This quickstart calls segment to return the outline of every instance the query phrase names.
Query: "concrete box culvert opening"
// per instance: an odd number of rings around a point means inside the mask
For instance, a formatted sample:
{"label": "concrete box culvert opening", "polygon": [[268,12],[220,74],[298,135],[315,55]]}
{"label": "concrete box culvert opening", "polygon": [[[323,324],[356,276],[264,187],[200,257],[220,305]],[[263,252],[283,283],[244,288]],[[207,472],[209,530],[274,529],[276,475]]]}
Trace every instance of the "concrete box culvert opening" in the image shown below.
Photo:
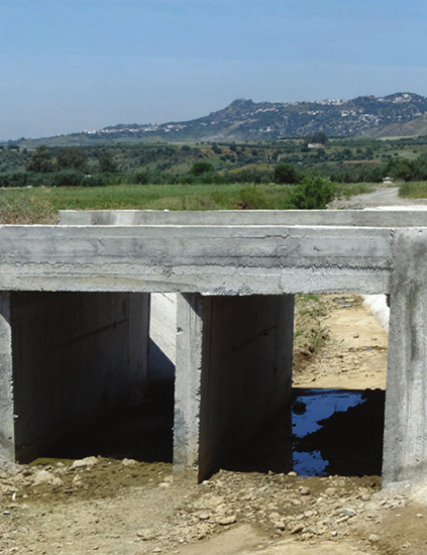
{"label": "concrete box culvert opening", "polygon": [[149,294],[128,293],[26,292],[9,292],[7,301],[3,298],[2,315],[3,337],[8,336],[9,362],[3,354],[3,372],[9,373],[13,386],[11,394],[2,405],[5,422],[9,413],[13,413],[8,438],[2,441],[3,457],[25,463],[38,457],[65,458],[81,458],[92,455],[135,459],[148,462],[172,462],[173,390],[173,383],[150,383],[148,370]]}
{"label": "concrete box culvert opening", "polygon": [[[381,475],[383,443],[386,365],[387,361],[387,333],[362,304],[363,298],[358,295],[297,295],[295,304],[294,361],[292,400],[292,411],[285,407],[270,419],[226,460],[223,467],[233,470],[288,472],[292,470],[303,476],[341,475],[346,476]],[[371,299],[378,307],[385,299]]]}
{"label": "concrete box culvert opening", "polygon": [[[14,437],[17,461],[26,462],[40,455],[63,458],[80,458],[91,455],[134,458],[146,461],[172,462],[172,425],[175,416],[175,467],[180,465],[179,394],[175,396],[175,415],[173,413],[175,351],[177,339],[181,346],[177,356],[194,358],[194,352],[185,349],[185,332],[194,322],[177,321],[176,295],[151,295],[151,322],[150,317],[150,296],[146,294],[114,293],[45,293],[18,292],[10,294],[10,321],[12,325],[14,400]],[[290,406],[298,392],[295,388],[291,397],[293,296],[206,297],[180,295],[180,301],[185,309],[202,316],[201,329],[205,346],[198,351],[205,366],[196,388],[201,390],[199,442],[196,448],[199,480],[205,478],[220,467],[241,470],[286,472],[296,467],[292,453],[292,421],[297,419],[295,404],[292,419]],[[320,451],[313,443],[299,444],[300,452]],[[311,386],[309,391],[300,392],[307,398],[316,399],[316,394]],[[329,398],[337,393],[321,391],[317,396]],[[348,424],[341,424],[345,434],[353,436]],[[356,470],[337,470],[331,473],[361,473]],[[361,428],[360,417],[356,417],[357,428]],[[238,445],[237,456],[230,448]],[[361,396],[364,392],[353,392],[354,397]],[[381,451],[380,439],[375,445]],[[373,472],[368,466],[364,474]]]}

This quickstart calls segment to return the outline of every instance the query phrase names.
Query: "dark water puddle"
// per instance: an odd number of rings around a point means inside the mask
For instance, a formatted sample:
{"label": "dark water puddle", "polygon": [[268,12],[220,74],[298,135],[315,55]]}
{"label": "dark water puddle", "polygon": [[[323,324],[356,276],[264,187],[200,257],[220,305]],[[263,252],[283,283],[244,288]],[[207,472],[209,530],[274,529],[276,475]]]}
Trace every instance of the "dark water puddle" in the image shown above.
{"label": "dark water puddle", "polygon": [[[292,409],[288,406],[276,414],[233,452],[221,466],[227,470],[286,473],[292,470],[303,476],[343,475],[356,476],[381,474],[384,402],[384,391],[361,391],[306,389],[294,389]],[[76,459],[94,455],[117,459],[132,458],[142,462],[172,462],[173,386],[165,389],[155,389],[137,406],[121,408],[98,422],[64,438],[42,455],[64,459]]]}
{"label": "dark water puddle", "polygon": [[315,475],[320,476],[333,474],[353,476],[380,475],[381,471],[384,418],[385,392],[380,390],[351,391],[347,390],[295,390],[292,419],[293,423],[293,452],[294,470],[302,475]]}
{"label": "dark water puddle", "polygon": [[294,470],[302,476],[322,476],[332,474],[353,476],[374,475],[381,475],[384,399],[384,391],[358,390],[353,391],[332,389],[294,389],[292,410],[287,407],[265,423],[259,430],[233,452],[221,467],[229,470],[285,473]]}

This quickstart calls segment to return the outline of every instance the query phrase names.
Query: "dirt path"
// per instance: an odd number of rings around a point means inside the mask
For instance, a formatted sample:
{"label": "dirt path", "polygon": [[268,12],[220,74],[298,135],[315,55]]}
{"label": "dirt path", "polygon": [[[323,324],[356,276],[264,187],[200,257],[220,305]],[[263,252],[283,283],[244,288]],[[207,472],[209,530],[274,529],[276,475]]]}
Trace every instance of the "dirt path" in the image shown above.
{"label": "dirt path", "polygon": [[427,206],[427,199],[406,199],[398,196],[398,187],[390,187],[382,185],[379,185],[374,192],[354,196],[349,199],[341,199],[333,201],[330,206],[331,209],[355,209],[372,208],[380,206],[399,206],[401,207],[419,205],[420,206]]}
{"label": "dirt path", "polygon": [[388,336],[383,328],[366,309],[362,304],[362,297],[353,295],[331,295],[327,297],[329,304],[329,308],[323,323],[329,331],[329,338],[324,348],[309,369],[294,379],[294,385],[300,387],[359,389],[375,388],[385,389],[386,382]]}

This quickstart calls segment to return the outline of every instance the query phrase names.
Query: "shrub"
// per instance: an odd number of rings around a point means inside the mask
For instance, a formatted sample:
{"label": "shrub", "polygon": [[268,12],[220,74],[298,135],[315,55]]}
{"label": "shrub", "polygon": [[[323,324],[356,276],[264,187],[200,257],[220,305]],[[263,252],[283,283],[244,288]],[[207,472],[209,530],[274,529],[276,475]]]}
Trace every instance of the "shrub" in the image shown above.
{"label": "shrub", "polygon": [[87,187],[98,187],[103,186],[106,184],[103,176],[99,174],[94,174],[96,175],[88,175],[84,177],[81,183],[82,186]]}
{"label": "shrub", "polygon": [[293,184],[298,182],[300,178],[299,173],[293,165],[289,163],[280,162],[275,165],[274,169],[273,178],[275,183],[280,184]]}
{"label": "shrub", "polygon": [[290,197],[290,202],[294,209],[325,209],[328,203],[333,200],[335,193],[335,188],[331,181],[320,175],[309,175],[304,177],[301,183],[297,185]]}
{"label": "shrub", "polygon": [[64,170],[55,173],[52,177],[52,184],[59,187],[62,186],[80,186],[84,178],[84,174],[80,172],[73,170]]}
{"label": "shrub", "polygon": [[195,175],[201,175],[204,173],[213,172],[214,168],[212,164],[208,162],[204,161],[200,162],[198,162],[194,163],[190,171],[190,173],[194,174]]}

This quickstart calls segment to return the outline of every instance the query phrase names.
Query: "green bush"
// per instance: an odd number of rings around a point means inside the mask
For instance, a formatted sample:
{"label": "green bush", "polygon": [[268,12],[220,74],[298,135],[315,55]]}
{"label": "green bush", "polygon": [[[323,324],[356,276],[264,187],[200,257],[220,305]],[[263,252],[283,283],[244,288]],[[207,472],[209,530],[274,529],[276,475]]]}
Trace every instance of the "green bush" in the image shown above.
{"label": "green bush", "polygon": [[191,173],[198,176],[203,174],[204,173],[214,172],[214,168],[211,163],[204,161],[200,161],[202,162],[198,162],[194,163],[190,171],[190,173]]}
{"label": "green bush", "polygon": [[297,183],[300,179],[299,173],[296,169],[291,163],[280,162],[275,165],[273,175],[274,182],[278,184],[292,184]]}
{"label": "green bush", "polygon": [[73,170],[64,170],[54,173],[51,178],[53,185],[58,187],[67,186],[80,186],[82,183],[84,178],[84,174],[80,172]]}
{"label": "green bush", "polygon": [[309,175],[304,177],[302,181],[295,188],[289,200],[293,208],[298,209],[325,209],[328,203],[333,200],[335,193],[335,187],[330,181],[330,180],[320,175]]}
{"label": "green bush", "polygon": [[93,175],[88,175],[84,177],[81,183],[82,186],[87,187],[97,187],[104,186],[106,183],[104,178],[103,175],[97,174]]}

